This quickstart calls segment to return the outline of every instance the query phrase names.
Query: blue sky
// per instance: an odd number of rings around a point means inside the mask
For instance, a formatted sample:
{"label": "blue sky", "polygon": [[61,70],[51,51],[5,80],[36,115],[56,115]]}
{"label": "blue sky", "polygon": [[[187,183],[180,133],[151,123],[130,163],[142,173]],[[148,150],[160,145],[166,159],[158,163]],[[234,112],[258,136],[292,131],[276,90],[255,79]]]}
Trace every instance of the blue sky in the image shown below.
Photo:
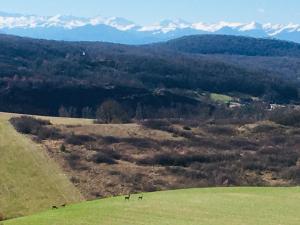
{"label": "blue sky", "polygon": [[229,21],[248,22],[253,21],[279,23],[300,22],[300,0],[1,0],[0,7],[0,11],[18,13],[45,15],[54,15],[58,14],[91,17],[97,15],[123,17],[141,24],[146,24],[156,22],[165,19],[181,18],[191,22],[196,22],[200,21],[207,22],[216,22],[222,20]]}

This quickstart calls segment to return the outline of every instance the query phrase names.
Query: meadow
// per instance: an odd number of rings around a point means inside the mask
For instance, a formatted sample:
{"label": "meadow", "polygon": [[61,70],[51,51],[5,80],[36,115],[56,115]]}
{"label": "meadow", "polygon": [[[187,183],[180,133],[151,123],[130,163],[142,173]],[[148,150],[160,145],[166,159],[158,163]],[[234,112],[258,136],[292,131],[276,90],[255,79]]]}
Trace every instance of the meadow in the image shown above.
{"label": "meadow", "polygon": [[7,221],[2,224],[7,225],[123,225],[125,224],[136,225],[215,225],[219,224],[226,225],[300,225],[300,218],[299,214],[300,208],[299,202],[300,198],[300,188],[246,188],[226,188],[192,189],[152,193],[144,194],[144,200],[138,200],[138,195],[134,196],[128,201],[124,200],[124,197],[118,197],[101,200],[92,201],[70,206],[56,210],[50,210],[43,213],[23,218]]}

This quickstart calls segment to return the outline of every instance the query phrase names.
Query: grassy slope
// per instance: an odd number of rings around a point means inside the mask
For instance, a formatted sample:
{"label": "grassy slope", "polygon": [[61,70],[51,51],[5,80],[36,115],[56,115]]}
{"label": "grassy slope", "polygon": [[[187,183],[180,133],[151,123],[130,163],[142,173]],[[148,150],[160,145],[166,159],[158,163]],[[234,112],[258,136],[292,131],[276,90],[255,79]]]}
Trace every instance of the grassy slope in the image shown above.
{"label": "grassy slope", "polygon": [[1,113],[0,116],[0,213],[2,213],[7,217],[13,217],[21,215],[26,215],[47,209],[53,205],[58,204],[62,204],[65,202],[77,202],[83,199],[77,190],[61,172],[59,168],[45,153],[43,149],[24,136],[16,132],[8,121],[10,115]]}
{"label": "grassy slope", "polygon": [[[54,124],[74,125],[88,125],[93,124],[93,120],[89,119],[75,118],[54,117],[44,116],[33,116],[39,118],[46,120],[49,120]],[[9,113],[0,112],[0,118],[7,119],[11,118],[11,117],[24,115],[26,116],[25,114],[21,114]],[[27,116],[31,116],[33,115],[29,115]]]}
{"label": "grassy slope", "polygon": [[217,94],[211,94],[210,97],[213,101],[225,103],[227,103],[233,100],[233,98],[229,96],[225,95]]}
{"label": "grassy slope", "polygon": [[126,224],[135,225],[207,225],[270,225],[296,225],[300,224],[300,188],[213,188],[209,189],[194,189],[152,193],[146,194],[143,201],[138,201],[136,196],[130,202],[126,202],[124,198],[120,197],[84,203],[70,206],[57,210],[51,210],[37,215],[4,222],[4,225],[122,225]]}

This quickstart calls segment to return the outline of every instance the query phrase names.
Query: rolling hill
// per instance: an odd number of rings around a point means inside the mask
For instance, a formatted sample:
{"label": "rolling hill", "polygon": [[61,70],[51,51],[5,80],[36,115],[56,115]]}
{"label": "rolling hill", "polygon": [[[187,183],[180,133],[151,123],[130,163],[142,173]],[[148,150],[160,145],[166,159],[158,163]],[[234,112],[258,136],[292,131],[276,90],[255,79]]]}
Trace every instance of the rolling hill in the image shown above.
{"label": "rolling hill", "polygon": [[294,82],[299,80],[300,48],[299,44],[296,43],[271,39],[259,39],[248,37],[238,36],[240,37],[225,35],[194,35],[192,36],[187,36],[169,41],[164,43],[154,44],[160,48],[164,48],[169,50],[193,55],[202,58],[209,58],[214,61],[223,62],[230,65],[243,68],[249,71],[261,72],[264,71],[270,74],[278,75],[286,80],[290,80]]}
{"label": "rolling hill", "polygon": [[240,36],[239,37],[227,35],[193,35],[171,40],[167,42],[161,44],[157,44],[165,47],[169,49],[177,51],[186,53],[199,54],[218,54],[233,55],[256,56],[273,56],[300,57],[300,45],[296,43],[271,39],[260,39],[248,37]]}
{"label": "rolling hill", "polygon": [[1,113],[0,116],[0,177],[0,212],[7,218],[27,215],[42,211],[52,207],[52,205],[68,203],[74,203],[83,200],[82,196],[71,183],[54,161],[48,156],[43,148],[32,141],[28,138],[16,132],[9,122],[10,115]]}
{"label": "rolling hill", "polygon": [[139,225],[143,224],[152,225],[170,224],[175,225],[214,225],[218,224],[227,225],[238,225],[242,224],[246,225],[261,224],[267,225],[282,224],[296,225],[300,224],[299,209],[300,192],[298,188],[213,188],[211,189],[196,189],[161,192],[145,194],[143,200],[137,200],[138,195],[132,197],[131,201],[125,201],[124,197],[120,197],[88,202],[76,205],[71,205],[58,210],[50,210],[43,213],[23,218],[7,221],[2,224],[7,225],[55,225],[59,224],[68,225],[113,225],[134,224]]}

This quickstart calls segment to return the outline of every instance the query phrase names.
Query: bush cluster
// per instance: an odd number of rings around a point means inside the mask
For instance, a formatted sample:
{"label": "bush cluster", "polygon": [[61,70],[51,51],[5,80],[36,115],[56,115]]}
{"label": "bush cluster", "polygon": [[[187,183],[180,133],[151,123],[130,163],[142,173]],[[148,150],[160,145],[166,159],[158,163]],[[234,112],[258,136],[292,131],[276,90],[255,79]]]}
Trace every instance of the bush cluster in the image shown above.
{"label": "bush cluster", "polygon": [[284,125],[287,126],[291,126],[300,127],[300,110],[278,110],[274,112],[273,112],[271,116],[270,115],[270,120],[278,124]]}
{"label": "bush cluster", "polygon": [[78,145],[84,145],[85,143],[95,141],[95,138],[91,137],[93,136],[83,135],[78,135],[72,134],[68,136],[67,136],[65,140],[65,141],[67,144]]}
{"label": "bush cluster", "polygon": [[163,154],[155,155],[154,157],[141,159],[139,162],[140,164],[149,165],[173,166],[176,166],[187,167],[194,163],[209,163],[225,161],[230,161],[238,158],[239,156],[235,154],[228,154],[224,153],[214,154],[185,154],[187,155],[171,154],[165,153]]}
{"label": "bush cluster", "polygon": [[120,160],[121,159],[121,155],[119,153],[112,149],[107,149],[96,153],[92,158],[92,161],[98,164],[102,164],[103,163],[111,165],[113,164],[117,164],[116,160]]}
{"label": "bush cluster", "polygon": [[48,127],[52,124],[47,120],[43,120],[32,117],[26,116],[22,116],[20,117],[15,117],[10,119],[11,124],[12,124],[17,131],[24,134],[29,134],[37,136],[38,140],[53,139],[58,139],[63,137],[59,130],[55,128],[51,127]]}
{"label": "bush cluster", "polygon": [[11,124],[13,125],[18,132],[25,134],[37,134],[39,130],[42,126],[51,125],[50,121],[42,120],[27,116],[23,116],[19,117],[15,117],[10,119]]}

